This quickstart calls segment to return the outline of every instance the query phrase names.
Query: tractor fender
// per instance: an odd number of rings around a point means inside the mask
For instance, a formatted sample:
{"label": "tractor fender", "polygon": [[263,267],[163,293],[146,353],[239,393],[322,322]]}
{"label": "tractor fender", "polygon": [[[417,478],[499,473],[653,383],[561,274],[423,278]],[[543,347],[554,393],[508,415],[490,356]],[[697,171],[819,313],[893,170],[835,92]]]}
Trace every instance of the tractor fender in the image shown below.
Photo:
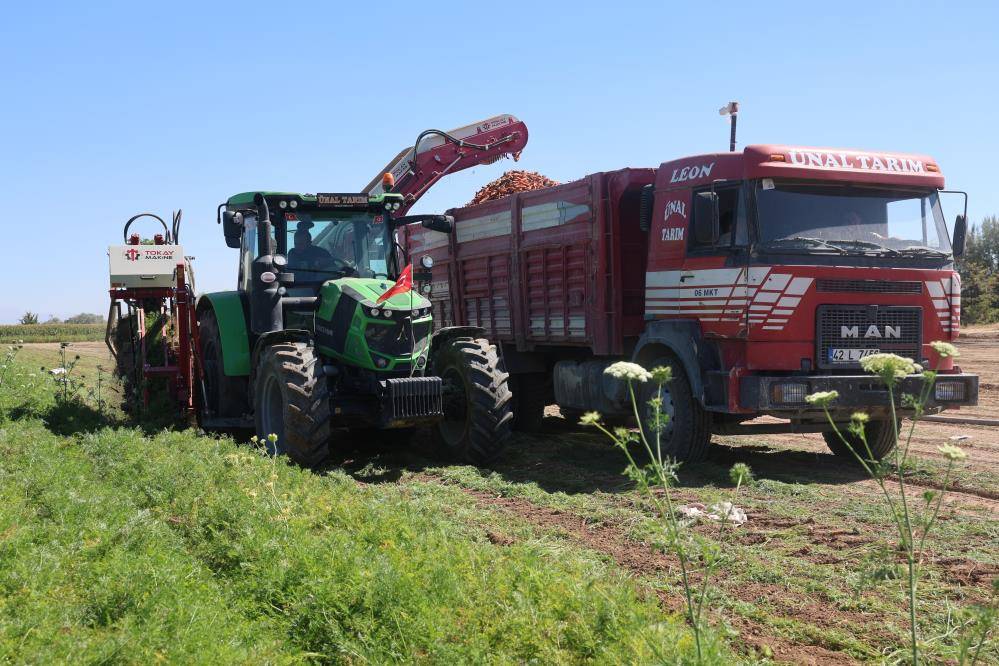
{"label": "tractor fender", "polygon": [[478,337],[486,337],[486,331],[484,328],[475,326],[450,326],[443,327],[435,331],[432,336],[429,354],[432,355],[441,345],[454,338],[463,336]]}
{"label": "tractor fender", "polygon": [[208,293],[199,296],[196,303],[196,309],[199,314],[206,309],[212,310],[218,323],[222,349],[223,371],[226,376],[249,376],[251,368],[251,360],[247,319],[248,315],[244,300],[239,292],[234,291]]}
{"label": "tractor fender", "polygon": [[709,370],[717,370],[720,366],[717,349],[702,337],[700,322],[693,320],[660,320],[647,323],[645,330],[637,344],[632,357],[633,361],[647,368],[665,353],[670,353],[679,359],[685,371],[695,397],[704,405],[704,378]]}

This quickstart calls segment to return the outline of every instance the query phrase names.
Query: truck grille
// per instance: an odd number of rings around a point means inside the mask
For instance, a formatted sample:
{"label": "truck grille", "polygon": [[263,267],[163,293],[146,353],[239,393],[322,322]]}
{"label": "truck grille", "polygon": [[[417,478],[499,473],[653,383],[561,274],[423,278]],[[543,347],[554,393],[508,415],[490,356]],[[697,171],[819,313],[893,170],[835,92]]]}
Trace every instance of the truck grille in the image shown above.
{"label": "truck grille", "polygon": [[858,280],[852,279],[818,279],[815,284],[818,292],[891,293],[922,294],[922,283],[917,281]]}
{"label": "truck grille", "polygon": [[442,393],[442,381],[440,377],[412,377],[385,380],[385,390],[383,396],[384,418],[389,421],[414,418],[439,416],[443,414]]}
{"label": "truck grille", "polygon": [[877,349],[883,353],[893,353],[916,360],[920,360],[922,311],[919,307],[861,306],[825,305],[817,309],[816,335],[817,341],[817,365],[821,368],[859,368],[859,361],[831,361],[830,350],[843,349]]}

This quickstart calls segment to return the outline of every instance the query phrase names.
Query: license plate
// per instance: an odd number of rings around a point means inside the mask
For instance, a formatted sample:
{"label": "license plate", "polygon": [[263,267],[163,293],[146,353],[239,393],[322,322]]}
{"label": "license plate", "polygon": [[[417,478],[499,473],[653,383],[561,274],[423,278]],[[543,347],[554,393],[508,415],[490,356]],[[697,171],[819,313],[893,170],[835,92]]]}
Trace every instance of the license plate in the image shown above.
{"label": "license plate", "polygon": [[846,363],[857,362],[868,356],[879,353],[879,349],[833,348],[828,349],[829,363]]}

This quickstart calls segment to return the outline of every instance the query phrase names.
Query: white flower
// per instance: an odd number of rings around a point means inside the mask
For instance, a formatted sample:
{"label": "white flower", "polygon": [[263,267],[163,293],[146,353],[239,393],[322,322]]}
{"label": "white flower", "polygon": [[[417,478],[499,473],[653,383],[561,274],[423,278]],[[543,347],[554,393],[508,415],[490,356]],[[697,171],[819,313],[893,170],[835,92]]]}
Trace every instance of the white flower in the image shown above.
{"label": "white flower", "polygon": [[915,374],[922,371],[922,368],[911,359],[888,353],[877,353],[860,359],[860,364],[866,372],[879,375],[886,384],[893,385],[895,380],[904,378],[908,375]]}
{"label": "white flower", "polygon": [[951,461],[959,461],[967,458],[967,453],[955,445],[950,444],[946,444],[938,447],[938,451],[946,458]]}
{"label": "white flower", "polygon": [[823,407],[832,403],[839,395],[837,391],[832,390],[830,391],[817,392],[806,396],[805,400],[810,404]]}
{"label": "white flower", "polygon": [[54,375],[52,376],[57,376],[66,374],[66,369],[62,367],[58,367],[50,370],[50,374]]}
{"label": "white flower", "polygon": [[648,381],[652,378],[652,374],[641,366],[634,363],[623,361],[619,361],[608,367],[604,372],[609,375],[618,379],[623,380],[644,382]]}
{"label": "white flower", "polygon": [[929,344],[937,353],[942,358],[956,358],[960,356],[959,352],[953,344],[942,341],[933,341]]}
{"label": "white flower", "polygon": [[600,421],[601,416],[598,412],[594,411],[590,411],[583,414],[580,419],[579,422],[580,425],[590,426],[598,424]]}

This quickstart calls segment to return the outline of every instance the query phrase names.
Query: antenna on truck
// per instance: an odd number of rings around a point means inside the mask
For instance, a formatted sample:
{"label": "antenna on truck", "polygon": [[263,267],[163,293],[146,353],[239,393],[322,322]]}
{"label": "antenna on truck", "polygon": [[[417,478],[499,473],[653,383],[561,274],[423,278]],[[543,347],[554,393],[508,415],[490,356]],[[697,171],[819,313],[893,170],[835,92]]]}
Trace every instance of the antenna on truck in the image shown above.
{"label": "antenna on truck", "polygon": [[739,104],[737,101],[733,101],[719,109],[719,114],[722,116],[730,116],[730,152],[735,152],[736,140],[736,134],[737,116],[739,108]]}

